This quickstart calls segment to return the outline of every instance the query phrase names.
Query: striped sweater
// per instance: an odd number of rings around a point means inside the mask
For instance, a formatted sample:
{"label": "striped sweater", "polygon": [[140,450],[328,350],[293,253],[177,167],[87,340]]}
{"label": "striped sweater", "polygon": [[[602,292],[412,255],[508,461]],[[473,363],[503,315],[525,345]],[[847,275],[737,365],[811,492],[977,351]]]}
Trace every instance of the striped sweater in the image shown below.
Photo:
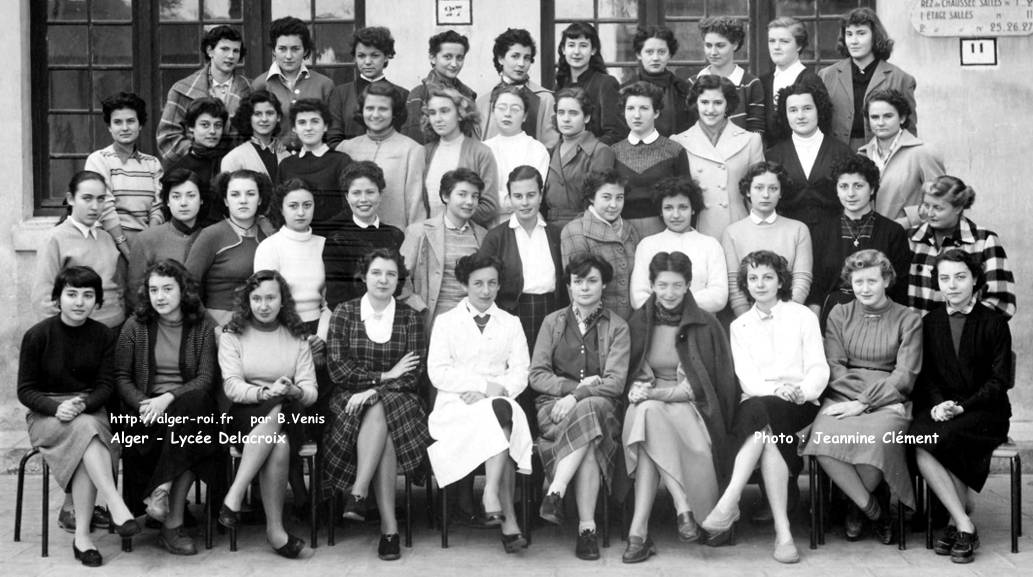
{"label": "striped sweater", "polygon": [[154,156],[144,153],[137,148],[123,163],[113,144],[89,154],[85,162],[84,169],[96,172],[104,176],[108,186],[109,195],[106,200],[100,219],[101,226],[109,232],[119,225],[124,229],[139,231],[164,223],[160,194],[163,171],[160,161]]}

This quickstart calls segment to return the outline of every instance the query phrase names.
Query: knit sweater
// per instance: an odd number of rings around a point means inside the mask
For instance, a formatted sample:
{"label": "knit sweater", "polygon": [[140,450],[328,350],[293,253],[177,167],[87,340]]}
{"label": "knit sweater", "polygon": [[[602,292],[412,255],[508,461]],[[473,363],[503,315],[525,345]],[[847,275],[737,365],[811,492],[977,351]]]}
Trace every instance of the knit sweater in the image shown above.
{"label": "knit sweater", "polygon": [[185,265],[188,271],[201,287],[201,296],[206,308],[224,311],[229,311],[233,309],[235,291],[253,272],[254,256],[258,245],[266,236],[257,226],[257,237],[241,237],[227,219],[202,230],[191,247]]}
{"label": "knit sweater", "polygon": [[362,228],[357,225],[351,215],[343,213],[332,219],[328,228],[332,231],[326,239],[322,255],[326,284],[326,299],[328,308],[333,311],[339,304],[360,297],[366,292],[364,280],[356,278],[356,270],[364,255],[377,248],[387,248],[397,250],[401,247],[404,237],[403,231],[382,221],[379,227]]}
{"label": "knit sweater", "polygon": [[315,234],[325,235],[324,224],[337,214],[348,207],[344,192],[340,190],[339,178],[352,160],[349,155],[330,149],[320,157],[308,152],[302,156],[294,155],[284,159],[279,166],[279,179],[281,183],[293,178],[299,178],[311,187],[315,203],[312,225]]}
{"label": "knit sweater", "polygon": [[[183,124],[187,110],[194,100],[210,96],[209,71],[210,64],[206,63],[201,69],[178,81],[169,90],[161,117],[158,124],[156,137],[158,150],[167,168],[171,171],[170,165],[186,155],[191,147],[191,141],[188,137]],[[247,98],[252,92],[249,81],[239,72],[235,72],[232,78],[229,91],[224,101],[229,117],[234,115],[242,99]],[[232,125],[228,125],[229,133],[233,135]]]}
{"label": "knit sweater", "polygon": [[99,322],[88,319],[82,326],[74,327],[65,324],[57,314],[33,326],[24,334],[20,350],[17,394],[20,402],[33,411],[54,416],[60,403],[51,395],[85,394],[85,412],[92,413],[104,407],[113,389],[113,357],[115,340],[113,331]]}
{"label": "knit sweater", "polygon": [[625,202],[621,217],[628,219],[636,219],[658,216],[652,199],[653,187],[662,178],[676,176],[690,176],[689,162],[684,147],[661,135],[652,143],[641,142],[634,146],[625,138],[612,145],[616,158],[615,167],[620,175],[628,180],[625,189]]}
{"label": "knit sweater", "polygon": [[636,247],[634,263],[631,279],[631,303],[633,308],[640,308],[652,293],[649,280],[649,262],[659,252],[681,252],[690,258],[692,265],[692,278],[690,289],[699,307],[704,310],[715,314],[726,306],[728,298],[729,280],[724,252],[718,240],[693,230],[682,233],[676,233],[668,229],[659,233],[643,238]]}
{"label": "knit sweater", "polygon": [[414,140],[394,130],[385,138],[375,138],[365,134],[340,142],[335,150],[345,153],[355,161],[373,161],[384,171],[385,184],[378,213],[382,220],[403,229],[410,224],[427,218],[427,213],[423,201],[423,176],[425,168],[425,149]]}
{"label": "knit sweater", "polygon": [[123,163],[113,144],[89,154],[83,168],[103,175],[108,187],[109,196],[105,201],[104,209],[100,218],[101,226],[108,231],[119,225],[124,229],[140,231],[164,222],[160,194],[163,172],[159,159],[136,149]]}
{"label": "knit sweater", "polygon": [[[331,125],[326,136],[326,141],[329,146],[336,147],[343,141],[361,136],[366,132],[365,124],[356,118],[357,114],[361,113],[362,105],[359,101],[362,91],[372,83],[359,75],[356,81],[337,85],[333,89],[329,97],[328,104],[331,116]],[[374,82],[389,86],[394,90],[401,102],[408,100],[409,91],[382,78]],[[394,125],[399,126],[396,119]]]}
{"label": "knit sweater", "polygon": [[223,378],[223,386],[226,396],[231,402],[241,404],[258,404],[261,389],[272,385],[281,377],[287,377],[304,392],[301,401],[306,407],[315,402],[318,393],[314,365],[308,340],[295,338],[287,329],[281,325],[272,330],[262,330],[252,326],[247,327],[240,333],[221,332],[218,350],[219,365]]}
{"label": "knit sweater", "polygon": [[132,242],[128,268],[126,300],[134,307],[137,300],[136,290],[146,281],[145,277],[147,269],[153,264],[164,259],[172,259],[185,264],[189,250],[202,229],[196,226],[192,229],[188,229],[179,221],[174,219],[159,226],[149,228],[140,233]]}
{"label": "knit sweater", "polygon": [[[478,205],[472,218],[475,223],[485,227],[491,227],[495,222],[498,210],[498,193],[500,177],[493,153],[485,144],[474,138],[464,136],[460,145],[459,160],[457,165],[447,169],[467,168],[477,173],[482,179],[485,185],[479,199]],[[425,145],[426,165],[425,174],[432,164],[436,153],[440,145],[440,141],[436,140]],[[430,211],[430,201],[425,195],[424,200],[431,218],[439,216],[440,212]],[[426,181],[426,173],[422,180]]]}
{"label": "knit sweater", "polygon": [[746,294],[739,290],[737,282],[738,271],[741,260],[751,252],[759,250],[769,250],[786,258],[793,278],[792,285],[792,301],[801,304],[805,303],[812,281],[812,247],[810,231],[802,222],[778,215],[774,223],[763,222],[757,225],[749,216],[730,225],[725,230],[722,239],[728,273],[729,301],[737,317],[750,309]]}
{"label": "knit sweater", "polygon": [[423,114],[422,110],[429,96],[430,87],[436,85],[455,89],[472,102],[477,102],[477,93],[458,79],[449,79],[432,69],[426,78],[411,90],[406,101],[407,118],[400,131],[418,143],[426,144],[429,140],[421,125]]}
{"label": "knit sweater", "polygon": [[225,216],[225,205],[222,198],[217,198],[213,185],[213,180],[219,173],[221,164],[227,150],[225,146],[229,141],[225,141],[217,147],[212,149],[205,149],[194,147],[176,161],[167,163],[168,173],[180,168],[191,170],[197,175],[199,180],[198,187],[202,204],[197,220],[203,226],[209,226],[222,220]]}
{"label": "knit sweater", "polygon": [[661,135],[669,137],[689,129],[696,121],[698,116],[695,107],[690,105],[688,101],[691,88],[693,83],[688,79],[679,78],[669,68],[660,73],[651,73],[645,70],[640,66],[633,77],[623,84],[624,87],[639,81],[649,82],[664,92],[662,113],[655,121],[655,127]]}
{"label": "knit sweater", "polygon": [[278,270],[288,283],[295,305],[295,310],[303,322],[318,321],[324,302],[325,275],[322,257],[325,238],[312,233],[311,229],[305,232],[296,232],[284,226],[277,232],[260,243],[255,252],[254,259],[254,271],[265,270]]}
{"label": "knit sweater", "polygon": [[[766,128],[766,102],[761,79],[736,64],[732,73],[727,77],[737,88],[739,95],[739,103],[735,110],[729,112],[728,117],[733,123],[747,130],[763,135]],[[709,65],[698,72],[697,77],[710,74],[714,74]]]}

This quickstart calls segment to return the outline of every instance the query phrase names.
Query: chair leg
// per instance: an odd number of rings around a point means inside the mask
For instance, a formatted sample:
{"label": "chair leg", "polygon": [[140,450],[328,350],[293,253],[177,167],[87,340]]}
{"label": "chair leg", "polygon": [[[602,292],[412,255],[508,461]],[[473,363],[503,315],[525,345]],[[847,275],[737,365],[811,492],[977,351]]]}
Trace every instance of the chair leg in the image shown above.
{"label": "chair leg", "polygon": [[[205,487],[205,548],[209,550],[213,548],[213,538],[215,521],[213,511],[214,491],[212,482],[206,482]],[[201,481],[197,481],[199,489]]]}
{"label": "chair leg", "polygon": [[[230,540],[230,552],[237,552],[237,528],[235,527],[228,528]],[[235,478],[236,468],[236,460],[232,456],[228,461],[228,477],[231,484]]]}
{"label": "chair leg", "polygon": [[826,505],[831,497],[831,490],[825,474],[820,468],[820,464],[816,463],[817,471],[817,484],[819,492],[818,501],[818,546],[825,545],[825,535],[826,531],[827,511]]}
{"label": "chair leg", "polygon": [[309,477],[310,537],[311,548],[318,548],[318,508],[319,482],[318,455],[306,457],[310,478]]}
{"label": "chair leg", "polygon": [[441,548],[446,549],[448,548],[448,539],[449,523],[448,514],[447,491],[447,486],[439,486],[439,498],[441,506]]}
{"label": "chair leg", "polygon": [[604,548],[610,548],[610,512],[609,495],[606,489],[606,484],[601,479],[600,490],[600,494],[602,513],[602,524],[601,528],[602,538],[602,544]]}
{"label": "chair leg", "polygon": [[1011,553],[1018,553],[1018,538],[1021,533],[1021,463],[1020,458],[1017,454],[1010,461],[1011,499]]}
{"label": "chair leg", "polygon": [[434,493],[430,474],[427,474],[425,482],[426,504],[426,509],[428,528],[431,529],[436,529],[435,520]]}
{"label": "chair leg", "polygon": [[808,476],[809,490],[810,512],[810,542],[809,546],[811,550],[817,550],[818,512],[818,503],[819,499],[818,495],[816,477],[816,462],[813,457],[808,459]]}
{"label": "chair leg", "polygon": [[42,486],[42,528],[41,557],[49,557],[49,496],[50,468],[44,459],[42,469],[43,473]]}
{"label": "chair leg", "polygon": [[899,534],[898,549],[902,551],[907,549],[907,543],[906,545],[907,536],[905,516],[905,506],[902,502],[898,500],[897,510],[898,516],[898,530]]}
{"label": "chair leg", "polygon": [[336,524],[337,514],[336,510],[337,500],[337,491],[336,489],[331,492],[329,500],[328,515],[328,543],[327,541],[328,546],[335,546],[336,542]]}
{"label": "chair leg", "polygon": [[925,531],[926,549],[932,549],[934,544],[932,521],[933,498],[933,494],[930,490],[927,482],[922,478],[920,482],[920,486],[925,508]]}
{"label": "chair leg", "polygon": [[405,489],[405,547],[410,548],[412,547],[412,480],[410,475],[406,474],[404,477]]}
{"label": "chair leg", "polygon": [[532,542],[532,532],[530,511],[533,498],[531,495],[531,484],[532,475],[521,475],[521,510],[523,531],[529,547]]}
{"label": "chair leg", "polygon": [[27,461],[39,451],[35,449],[32,449],[24,455],[20,461],[18,472],[18,476],[16,494],[16,507],[15,518],[14,541],[21,542],[21,526],[23,506],[24,488],[24,481]]}

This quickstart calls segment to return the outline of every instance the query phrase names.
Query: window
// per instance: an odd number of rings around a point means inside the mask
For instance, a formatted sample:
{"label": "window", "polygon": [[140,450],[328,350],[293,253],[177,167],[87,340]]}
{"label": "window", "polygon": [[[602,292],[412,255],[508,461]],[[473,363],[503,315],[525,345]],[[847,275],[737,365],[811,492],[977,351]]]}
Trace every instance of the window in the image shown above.
{"label": "window", "polygon": [[710,16],[729,16],[737,18],[745,23],[746,35],[740,49],[735,53],[734,60],[745,69],[751,70],[751,56],[757,52],[753,31],[754,21],[750,16],[751,2],[747,0],[669,0],[663,3],[661,22],[673,31],[679,44],[678,53],[671,59],[670,66],[686,70],[693,76],[708,65],[703,50],[703,43],[699,28],[699,22],[704,18]]}
{"label": "window", "polygon": [[[353,80],[354,67],[351,54],[350,42],[356,28],[356,23],[365,20],[356,14],[358,8],[356,0],[277,0],[272,5],[271,21],[286,16],[293,16],[308,23],[313,40],[314,48],[307,65],[331,78],[336,85]],[[271,63],[271,57],[266,59],[266,69]]]}
{"label": "window", "polygon": [[820,2],[813,0],[780,0],[775,2],[773,18],[784,16],[791,16],[800,20],[808,27],[809,37],[809,45],[801,55],[801,60],[813,68],[818,69],[842,58],[837,48],[837,40],[839,32],[839,20],[840,16],[859,6],[870,6],[872,2],[853,0],[824,0]]}
{"label": "window", "polygon": [[[595,26],[599,34],[602,47],[602,55],[609,68],[609,72],[623,82],[634,69],[637,64],[632,41],[640,20],[639,0],[557,0],[555,4],[554,35],[553,50],[559,41],[563,30],[573,21],[588,20]],[[559,57],[553,53],[555,58]]]}

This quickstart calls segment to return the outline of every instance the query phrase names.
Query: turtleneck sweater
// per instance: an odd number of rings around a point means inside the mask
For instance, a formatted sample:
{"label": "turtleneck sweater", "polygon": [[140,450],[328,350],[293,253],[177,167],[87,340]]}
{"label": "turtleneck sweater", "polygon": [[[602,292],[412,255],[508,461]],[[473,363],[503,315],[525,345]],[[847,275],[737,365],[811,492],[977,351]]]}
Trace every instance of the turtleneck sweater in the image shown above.
{"label": "turtleneck sweater", "polygon": [[290,287],[296,310],[302,321],[309,322],[318,320],[322,309],[325,274],[322,254],[325,241],[324,237],[312,233],[311,228],[304,232],[297,232],[284,226],[277,232],[259,244],[254,256],[254,270],[278,270]]}

